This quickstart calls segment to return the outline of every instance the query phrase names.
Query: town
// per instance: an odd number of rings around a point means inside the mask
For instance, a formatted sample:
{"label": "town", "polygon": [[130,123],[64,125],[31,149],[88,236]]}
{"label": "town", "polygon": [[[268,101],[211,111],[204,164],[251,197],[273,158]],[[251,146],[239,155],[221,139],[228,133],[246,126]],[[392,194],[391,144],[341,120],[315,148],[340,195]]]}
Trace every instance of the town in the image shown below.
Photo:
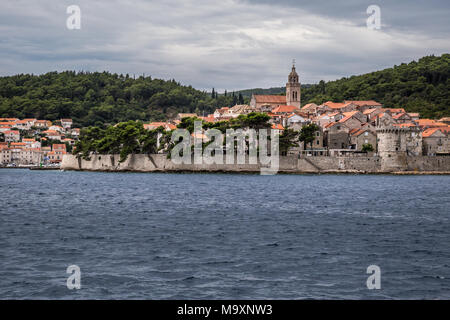
{"label": "town", "polygon": [[[381,127],[395,129],[407,134],[408,138],[390,142],[393,150],[404,149],[408,156],[443,156],[450,155],[450,117],[445,117],[438,120],[432,119],[421,119],[419,113],[408,112],[403,108],[387,108],[377,101],[369,100],[364,101],[352,100],[337,102],[328,101],[320,105],[312,103],[301,105],[301,84],[294,64],[286,82],[286,95],[261,95],[253,94],[248,105],[240,104],[230,107],[219,108],[212,114],[200,116],[194,113],[179,113],[176,118],[163,122],[144,123],[144,128],[150,130],[162,127],[167,131],[175,130],[183,118],[194,117],[207,122],[226,121],[255,112],[268,114],[272,128],[280,132],[289,129],[300,131],[305,125],[316,124],[318,129],[315,133],[314,141],[308,145],[298,142],[296,147],[290,149],[289,154],[312,156],[352,156],[377,154],[379,148]],[[55,121],[32,119],[0,118],[0,166],[59,166],[64,155],[70,153],[80,134],[80,128],[72,128],[72,119],[62,119]]]}

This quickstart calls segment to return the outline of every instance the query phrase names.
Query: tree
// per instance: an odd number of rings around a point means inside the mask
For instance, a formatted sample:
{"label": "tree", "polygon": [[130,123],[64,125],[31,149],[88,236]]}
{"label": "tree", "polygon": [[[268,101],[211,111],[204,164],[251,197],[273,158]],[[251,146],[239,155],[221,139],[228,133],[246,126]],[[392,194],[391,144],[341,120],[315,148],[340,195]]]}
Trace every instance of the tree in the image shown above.
{"label": "tree", "polygon": [[241,93],[239,93],[238,100],[238,104],[244,104],[244,99]]}
{"label": "tree", "polygon": [[374,150],[373,146],[371,145],[373,144],[366,143],[368,144],[363,144],[362,148],[362,152],[373,152]]}
{"label": "tree", "polygon": [[302,127],[299,137],[299,141],[304,143],[304,149],[306,149],[306,146],[309,142],[311,150],[312,148],[312,144],[315,140],[316,132],[320,129],[318,125],[312,123]]}
{"label": "tree", "polygon": [[285,156],[288,152],[290,148],[297,146],[298,136],[299,138],[299,133],[295,131],[292,129],[286,128],[279,137],[279,144],[280,154]]}

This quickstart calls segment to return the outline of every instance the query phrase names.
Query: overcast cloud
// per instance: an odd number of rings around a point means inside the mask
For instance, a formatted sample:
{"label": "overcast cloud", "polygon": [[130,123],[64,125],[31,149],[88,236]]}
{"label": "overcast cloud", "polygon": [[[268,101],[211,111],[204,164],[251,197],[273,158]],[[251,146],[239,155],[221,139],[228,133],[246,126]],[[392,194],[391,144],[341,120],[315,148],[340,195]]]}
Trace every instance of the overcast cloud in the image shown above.
{"label": "overcast cloud", "polygon": [[[1,1],[0,8],[0,75],[69,70],[107,71],[140,75],[144,73],[158,78],[173,79],[200,89],[216,88],[229,90],[246,88],[284,86],[294,57],[302,83],[315,83],[322,79],[329,80],[381,69],[432,54],[439,55],[450,51],[450,1],[439,0],[379,1],[364,1],[348,0],[342,5],[341,1],[245,0],[179,0],[150,1],[140,0],[39,0]],[[66,8],[74,3],[81,8],[81,30],[67,30],[66,25]],[[381,7],[381,30],[370,30],[366,27],[367,7],[375,3]]]}

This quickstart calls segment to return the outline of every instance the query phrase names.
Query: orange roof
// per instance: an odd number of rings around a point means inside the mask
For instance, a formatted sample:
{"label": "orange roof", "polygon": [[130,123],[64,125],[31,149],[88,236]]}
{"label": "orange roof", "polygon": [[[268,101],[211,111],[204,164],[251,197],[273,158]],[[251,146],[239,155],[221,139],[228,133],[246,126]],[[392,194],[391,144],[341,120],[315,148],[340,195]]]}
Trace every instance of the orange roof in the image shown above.
{"label": "orange roof", "polygon": [[435,120],[429,119],[420,119],[415,121],[419,124],[419,126],[439,127],[446,127],[447,125],[447,124],[439,122]]}
{"label": "orange roof", "polygon": [[55,130],[47,130],[43,132],[44,134],[53,135],[59,135],[59,133]]}
{"label": "orange roof", "polygon": [[53,144],[52,147],[53,150],[58,149],[64,149],[64,150],[66,149],[66,145],[64,144]]}
{"label": "orange roof", "polygon": [[0,118],[0,121],[17,121],[20,119],[16,118]]}
{"label": "orange roof", "polygon": [[191,134],[191,136],[198,139],[202,139],[205,140],[209,138],[203,133],[195,133],[195,132]]}
{"label": "orange roof", "polygon": [[23,137],[22,142],[35,142],[35,139],[32,139],[24,138]]}
{"label": "orange roof", "polygon": [[276,103],[285,104],[286,102],[286,96],[284,95],[254,95],[255,99],[257,103]]}
{"label": "orange roof", "polygon": [[333,126],[339,122],[329,122],[331,123],[327,123],[324,127],[325,128],[329,128]]}
{"label": "orange roof", "polygon": [[157,128],[162,127],[167,130],[167,129],[172,130],[176,129],[176,126],[172,124],[165,122],[151,122],[151,123],[143,125],[145,129],[152,130]]}
{"label": "orange roof", "polygon": [[375,108],[370,108],[372,109],[367,109],[363,111],[363,114],[368,115],[366,114],[370,114],[379,109]]}
{"label": "orange roof", "polygon": [[272,129],[283,130],[284,130],[284,127],[280,124],[272,124]]}
{"label": "orange roof", "polygon": [[405,113],[405,112],[404,108],[384,108],[384,111],[390,111],[392,113]]}
{"label": "orange roof", "polygon": [[429,128],[425,130],[424,130],[422,134],[423,137],[429,137],[435,133],[435,132],[440,131],[442,134],[443,132],[438,128]]}
{"label": "orange roof", "polygon": [[288,105],[281,105],[277,107],[273,109],[272,108],[272,113],[291,113],[297,110],[299,110],[300,109],[294,106]]}
{"label": "orange roof", "polygon": [[347,112],[343,113],[344,116],[345,117],[338,121],[341,123],[343,123],[350,119],[357,113],[359,112],[357,111],[350,111],[352,112]]}
{"label": "orange roof", "polygon": [[350,103],[343,102],[345,103],[337,103],[329,101],[323,104],[331,108],[332,109],[340,109],[345,107],[353,103],[348,102]]}
{"label": "orange roof", "polygon": [[354,136],[358,136],[363,133],[366,132],[370,132],[369,130],[365,129],[354,129],[349,132],[350,134],[350,135]]}
{"label": "orange roof", "polygon": [[13,134],[18,135],[21,133],[17,130],[10,130],[3,132],[6,134]]}
{"label": "orange roof", "polygon": [[404,113],[399,113],[393,116],[394,119],[398,119],[406,115],[410,116],[408,114],[403,112]]}
{"label": "orange roof", "polygon": [[300,109],[304,110],[309,108],[314,105],[316,105],[314,103],[310,103],[305,105]]}
{"label": "orange roof", "polygon": [[212,115],[205,117],[198,117],[201,119],[205,121],[206,122],[215,122],[215,119],[213,115],[211,116]]}
{"label": "orange roof", "polygon": [[364,105],[373,106],[382,106],[382,104],[377,102],[373,100],[367,100],[357,101],[349,100],[345,100],[345,103],[350,103],[354,104],[358,106],[366,106]]}

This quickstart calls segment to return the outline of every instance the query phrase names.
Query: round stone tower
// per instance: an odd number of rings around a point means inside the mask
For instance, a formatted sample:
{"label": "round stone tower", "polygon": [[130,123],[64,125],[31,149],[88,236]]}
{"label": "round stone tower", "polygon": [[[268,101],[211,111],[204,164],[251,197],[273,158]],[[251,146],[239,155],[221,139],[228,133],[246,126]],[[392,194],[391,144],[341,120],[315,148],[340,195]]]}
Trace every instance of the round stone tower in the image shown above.
{"label": "round stone tower", "polygon": [[407,160],[408,156],[419,156],[422,151],[422,138],[420,129],[415,127],[410,127],[404,128],[392,126],[377,128],[378,152],[381,159],[381,170],[387,172],[408,170],[408,162]]}

